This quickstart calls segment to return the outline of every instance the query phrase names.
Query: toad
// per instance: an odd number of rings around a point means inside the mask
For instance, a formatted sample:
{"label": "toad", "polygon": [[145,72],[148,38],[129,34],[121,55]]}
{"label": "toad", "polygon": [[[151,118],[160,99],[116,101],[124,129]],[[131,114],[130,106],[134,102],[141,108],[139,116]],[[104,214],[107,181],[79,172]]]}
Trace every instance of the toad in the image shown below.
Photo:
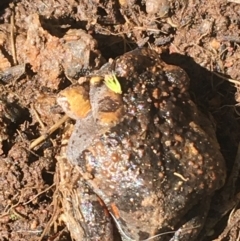
{"label": "toad", "polygon": [[[71,164],[78,169],[86,185],[98,198],[108,211],[112,218],[123,240],[160,240],[183,241],[196,240],[208,212],[211,198],[216,190],[223,186],[225,179],[225,164],[219,148],[211,122],[200,112],[190,98],[188,91],[189,87],[189,79],[186,73],[179,67],[166,64],[154,50],[143,48],[131,51],[121,56],[111,63],[107,63],[98,71],[94,73],[90,80],[75,88],[71,87],[58,95],[58,102],[70,116],[76,120],[76,125],[68,144],[67,157]],[[113,71],[112,78],[120,83],[121,91],[116,91],[108,87],[104,82],[104,77]],[[114,240],[111,234],[102,238],[96,238],[96,231],[85,240]]]}

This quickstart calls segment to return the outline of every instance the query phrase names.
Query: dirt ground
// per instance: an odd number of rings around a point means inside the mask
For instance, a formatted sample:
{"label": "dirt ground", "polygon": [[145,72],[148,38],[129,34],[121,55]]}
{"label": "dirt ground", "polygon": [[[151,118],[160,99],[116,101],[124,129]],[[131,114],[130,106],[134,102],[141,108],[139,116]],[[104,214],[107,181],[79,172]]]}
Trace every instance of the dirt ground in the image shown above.
{"label": "dirt ground", "polygon": [[[240,137],[239,107],[240,71],[240,2],[236,0],[186,0],[182,1],[172,0],[147,0],[143,1],[127,0],[111,1],[99,0],[17,0],[13,1],[5,0],[0,2],[0,208],[0,241],[43,240],[55,241],[72,240],[75,234],[69,232],[69,227],[77,222],[65,214],[68,208],[63,199],[72,195],[73,185],[69,180],[77,175],[68,165],[64,157],[65,148],[74,122],[64,117],[56,103],[56,96],[58,92],[94,70],[98,69],[107,61],[137,47],[147,46],[161,52],[165,62],[182,67],[188,74],[191,80],[191,94],[198,107],[210,117],[215,125],[222,152],[226,160],[228,177],[226,184],[217,194],[213,201],[213,206],[207,221],[209,224],[203,235],[204,240],[240,240],[240,207],[238,203],[240,198],[239,174],[240,162],[238,148]],[[67,219],[69,225],[65,225]]]}

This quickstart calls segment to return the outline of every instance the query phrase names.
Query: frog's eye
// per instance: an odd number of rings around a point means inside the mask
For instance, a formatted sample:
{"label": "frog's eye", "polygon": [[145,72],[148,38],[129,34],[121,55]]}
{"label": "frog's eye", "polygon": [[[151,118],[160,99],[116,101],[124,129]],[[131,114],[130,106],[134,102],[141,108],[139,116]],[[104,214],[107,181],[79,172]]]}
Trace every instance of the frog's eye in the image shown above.
{"label": "frog's eye", "polygon": [[71,86],[59,92],[57,99],[57,103],[61,106],[63,110],[69,117],[74,119],[76,120],[81,119],[86,117],[91,110],[91,105],[90,103],[88,90],[82,86]]}
{"label": "frog's eye", "polygon": [[115,73],[111,72],[113,73],[110,75],[106,75],[104,78],[104,82],[107,87],[115,93],[120,94],[122,93],[121,86],[117,78],[116,77]]}
{"label": "frog's eye", "polygon": [[90,80],[90,84],[95,85],[101,82],[102,81],[102,77],[98,76],[93,76]]}

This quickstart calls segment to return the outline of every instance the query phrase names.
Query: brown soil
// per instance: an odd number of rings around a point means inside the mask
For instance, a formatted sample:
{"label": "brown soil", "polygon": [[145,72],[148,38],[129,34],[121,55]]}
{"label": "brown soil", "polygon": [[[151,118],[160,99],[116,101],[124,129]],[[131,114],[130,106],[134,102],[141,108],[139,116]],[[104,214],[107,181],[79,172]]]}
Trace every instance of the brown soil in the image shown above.
{"label": "brown soil", "polygon": [[[239,204],[239,183],[240,154],[237,155],[240,132],[238,103],[240,99],[239,88],[240,70],[240,0],[205,0],[201,1],[189,0],[182,1],[170,0],[159,1],[155,0],[136,1],[132,0],[107,1],[69,0],[17,0],[13,1],[5,0],[0,2],[0,208],[0,241],[41,240],[69,240],[77,234],[69,233],[69,227],[77,225],[71,214],[73,208],[64,202],[64,197],[73,196],[73,178],[78,176],[68,165],[64,157],[64,150],[71,131],[72,123],[63,119],[55,100],[56,94],[71,83],[76,83],[79,78],[98,68],[105,62],[139,46],[147,46],[161,52],[165,61],[179,66],[186,70],[191,80],[191,93],[194,100],[215,124],[220,146],[227,163],[228,179],[226,185],[214,198],[207,226],[202,235],[205,240],[238,240],[240,225]],[[55,131],[51,130],[58,121],[65,123]],[[42,141],[32,142],[40,136]]]}

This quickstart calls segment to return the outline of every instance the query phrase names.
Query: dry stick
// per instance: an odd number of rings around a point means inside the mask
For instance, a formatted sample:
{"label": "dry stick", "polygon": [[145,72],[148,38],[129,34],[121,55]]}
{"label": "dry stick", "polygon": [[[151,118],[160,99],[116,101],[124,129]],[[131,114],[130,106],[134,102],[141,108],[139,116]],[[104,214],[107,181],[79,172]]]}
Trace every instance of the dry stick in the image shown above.
{"label": "dry stick", "polygon": [[[17,204],[11,206],[11,204],[8,204],[5,208],[3,212],[2,214],[1,212],[0,218],[4,217],[4,216],[8,215],[10,210],[15,207],[21,202],[19,201],[18,200]],[[13,201],[19,194],[18,193],[15,195],[14,196],[12,199]]]}
{"label": "dry stick", "polygon": [[50,219],[46,225],[41,235],[37,240],[38,241],[42,241],[47,232],[50,228],[53,223],[57,220],[57,216],[60,214],[55,210],[55,211],[52,215]]}
{"label": "dry stick", "polygon": [[230,226],[232,222],[231,218],[232,219],[234,219],[234,215],[236,211],[237,205],[238,207],[239,202],[238,201],[230,213],[227,221],[227,226]]}
{"label": "dry stick", "polygon": [[35,199],[42,194],[46,192],[56,185],[54,182],[53,184],[42,191],[40,192],[32,198],[26,202],[22,204],[25,205],[31,202]]}
{"label": "dry stick", "polygon": [[240,4],[240,0],[227,0],[227,2],[230,2]]}
{"label": "dry stick", "polygon": [[66,114],[63,118],[62,118],[50,128],[49,129],[46,134],[43,135],[38,138],[31,143],[29,148],[30,150],[32,149],[41,143],[45,140],[46,140],[49,135],[50,135],[59,128],[62,124],[66,122],[69,118]]}
{"label": "dry stick", "polygon": [[[19,199],[17,203],[13,205],[7,205],[3,212],[2,214],[1,212],[0,218],[5,217],[3,216],[9,215],[10,210],[11,211],[17,216],[22,217],[20,218],[25,218],[24,215],[21,214],[14,209],[18,206],[19,206],[20,203],[22,203],[22,205],[26,205],[31,202],[35,199],[42,194],[46,192],[56,185],[54,182],[53,184],[42,191],[40,192],[32,198],[26,202],[24,203],[23,204],[21,200],[22,196],[22,191],[27,190],[25,189],[29,189],[28,187],[23,189],[24,190],[21,190],[20,198]],[[13,200],[20,194],[16,194],[12,199]]]}
{"label": "dry stick", "polygon": [[235,219],[230,225],[230,220],[232,217],[237,206],[238,206],[240,199],[240,192],[237,194],[232,198],[231,197],[231,193],[229,193],[229,189],[232,189],[233,184],[236,180],[238,177],[238,175],[240,167],[240,144],[239,142],[238,149],[232,170],[230,175],[228,178],[228,182],[224,185],[221,196],[225,197],[224,198],[223,201],[228,204],[221,205],[218,207],[218,211],[220,211],[221,215],[218,220],[212,221],[210,223],[209,230],[213,229],[213,228],[219,220],[231,210],[232,210],[228,218],[228,224],[224,231],[222,233],[215,241],[219,240],[223,240],[223,239],[236,224],[239,220],[240,219]]}
{"label": "dry stick", "polygon": [[239,174],[240,168],[240,142],[238,145],[238,148],[234,163],[232,169],[231,173],[228,179],[228,184],[230,187],[230,188],[234,186],[235,190],[236,189],[236,185],[235,187]]}
{"label": "dry stick", "polygon": [[37,120],[43,129],[45,128],[45,126],[42,121],[40,117],[33,104],[31,104],[31,107]]}
{"label": "dry stick", "polygon": [[237,85],[240,85],[240,81],[225,77],[215,72],[212,72],[212,73],[220,78],[221,78],[228,81]]}
{"label": "dry stick", "polygon": [[17,65],[17,61],[16,52],[15,43],[14,28],[15,24],[14,23],[14,18],[15,14],[14,13],[14,9],[12,9],[12,12],[10,20],[11,27],[10,31],[11,37],[11,45],[12,53],[14,64],[15,65]]}
{"label": "dry stick", "polygon": [[236,241],[239,241],[240,239],[240,232],[238,230],[238,236]]}
{"label": "dry stick", "polygon": [[[58,182],[58,186],[55,182],[56,189],[53,195],[52,201],[50,206],[54,206],[52,215],[50,219],[47,223],[41,235],[37,241],[42,241],[47,232],[57,219],[59,215],[60,210],[58,208],[54,208],[57,207],[58,201],[57,197],[59,192],[59,187],[58,189],[59,184]],[[59,183],[59,180],[58,181]]]}
{"label": "dry stick", "polygon": [[[229,215],[227,226],[217,239],[212,240],[215,241],[225,240],[226,236],[229,235],[230,231],[237,225],[238,225],[239,221],[239,219],[236,215],[235,218],[234,217],[231,224],[229,220],[231,218]],[[236,211],[236,207],[238,206],[238,203],[237,203],[234,208],[230,214],[231,215],[233,216],[233,212]]]}

